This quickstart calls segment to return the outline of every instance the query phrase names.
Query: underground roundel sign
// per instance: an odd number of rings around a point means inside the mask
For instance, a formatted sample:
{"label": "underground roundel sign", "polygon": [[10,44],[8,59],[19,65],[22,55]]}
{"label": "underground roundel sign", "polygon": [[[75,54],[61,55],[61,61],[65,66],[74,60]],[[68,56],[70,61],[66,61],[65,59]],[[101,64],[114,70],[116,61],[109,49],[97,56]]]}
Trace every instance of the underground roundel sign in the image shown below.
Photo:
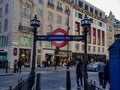
{"label": "underground roundel sign", "polygon": [[[62,41],[52,41],[52,44],[57,47],[61,47],[65,46],[68,42],[69,41],[64,40]],[[65,30],[61,29],[57,29],[53,31],[52,34],[53,35],[67,35],[67,32]]]}

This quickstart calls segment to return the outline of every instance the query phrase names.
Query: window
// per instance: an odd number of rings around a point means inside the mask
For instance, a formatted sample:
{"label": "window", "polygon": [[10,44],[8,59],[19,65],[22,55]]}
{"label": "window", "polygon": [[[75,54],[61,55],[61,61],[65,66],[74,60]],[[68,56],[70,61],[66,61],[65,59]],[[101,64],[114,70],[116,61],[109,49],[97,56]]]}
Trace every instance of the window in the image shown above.
{"label": "window", "polygon": [[80,23],[79,22],[75,22],[75,35],[80,35]]}
{"label": "window", "polygon": [[98,11],[96,9],[95,11],[95,15],[98,15]]}
{"label": "window", "polygon": [[59,14],[57,17],[57,23],[60,24],[61,24],[62,20],[62,18]]}
{"label": "window", "polygon": [[53,0],[48,0],[48,3],[53,4]]}
{"label": "window", "polygon": [[102,27],[102,22],[99,22],[99,26]]}
{"label": "window", "polygon": [[29,19],[30,21],[31,17],[31,5],[27,4],[26,3],[23,7],[22,17],[26,18],[24,19]]}
{"label": "window", "polygon": [[51,34],[53,29],[51,25],[50,26],[49,24],[48,29],[47,35],[50,35]]}
{"label": "window", "polygon": [[80,13],[78,13],[78,18],[82,19],[82,14]]}
{"label": "window", "polygon": [[102,19],[102,13],[100,11],[99,15]]}
{"label": "window", "polygon": [[38,3],[41,4],[43,3],[43,0],[38,0]]}
{"label": "window", "polygon": [[91,48],[88,44],[88,51],[92,50],[91,49]]}
{"label": "window", "polygon": [[101,30],[98,29],[98,33],[97,31],[98,35],[98,40],[97,44],[100,45],[101,43]]}
{"label": "window", "polygon": [[84,50],[84,44],[82,44],[82,50]]}
{"label": "window", "polygon": [[5,9],[5,14],[8,14],[8,8],[9,8],[8,4],[6,4]]}
{"label": "window", "polygon": [[98,53],[100,53],[100,47],[98,47]]}
{"label": "window", "polygon": [[91,7],[90,7],[90,12],[94,13],[93,12],[93,8]]}
{"label": "window", "polygon": [[7,31],[8,29],[8,22],[7,18],[4,22],[4,31]]}
{"label": "window", "polygon": [[89,5],[85,4],[85,10],[88,10],[88,6]]}
{"label": "window", "polygon": [[43,14],[42,9],[38,9],[38,17],[41,18],[42,18],[43,15],[41,14]]}
{"label": "window", "polygon": [[75,50],[80,50],[80,49],[79,46],[80,48],[79,44],[76,43],[75,46]]}
{"label": "window", "polygon": [[104,53],[104,48],[102,48],[102,53]]}
{"label": "window", "polygon": [[3,36],[1,37],[0,38],[0,46],[8,46],[8,36]]}
{"label": "window", "polygon": [[61,4],[58,0],[57,5],[57,9],[62,10],[63,10],[62,7],[62,2]]}
{"label": "window", "polygon": [[20,36],[19,39],[19,45],[25,47],[29,47],[33,44],[31,44],[32,40],[30,37],[22,36]]}
{"label": "window", "polygon": [[53,21],[53,13],[49,12],[48,13],[48,19],[49,21]]}
{"label": "window", "polygon": [[83,2],[79,0],[78,5],[79,7],[83,7]]}
{"label": "window", "polygon": [[2,8],[0,8],[0,17],[2,17]]}
{"label": "window", "polygon": [[54,8],[54,4],[53,0],[48,0],[48,6],[52,8]]}
{"label": "window", "polygon": [[93,47],[93,52],[95,52],[96,51],[96,47],[94,45]]}

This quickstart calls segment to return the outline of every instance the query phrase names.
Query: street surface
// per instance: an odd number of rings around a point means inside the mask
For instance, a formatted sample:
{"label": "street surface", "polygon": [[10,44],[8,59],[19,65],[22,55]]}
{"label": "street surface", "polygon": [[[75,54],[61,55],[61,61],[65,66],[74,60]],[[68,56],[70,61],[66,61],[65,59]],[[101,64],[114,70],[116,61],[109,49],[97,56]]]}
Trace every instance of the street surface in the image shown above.
{"label": "street surface", "polygon": [[[48,67],[46,68],[37,68],[36,71],[37,73],[41,73],[41,90],[67,90],[65,89],[66,87],[66,67],[61,67],[57,68],[57,70],[54,69],[54,67]],[[23,79],[27,78],[30,71],[30,69],[28,68],[26,69],[22,69],[22,73],[20,74],[21,73],[17,73],[13,74],[12,72],[14,71],[10,70],[9,69],[8,74],[10,73],[10,75],[3,75],[5,74],[5,71],[0,69],[0,90],[4,90],[8,89],[9,86],[13,86],[13,87],[17,84],[18,80],[18,79],[23,78]],[[71,83],[71,90],[77,90],[76,78],[75,67],[70,67]],[[89,76],[89,78],[87,79],[91,80],[96,81],[96,85],[101,88],[103,88],[99,85],[98,78],[98,73],[96,72],[88,72]],[[107,87],[105,90],[110,90],[108,89],[109,85],[108,84]]]}

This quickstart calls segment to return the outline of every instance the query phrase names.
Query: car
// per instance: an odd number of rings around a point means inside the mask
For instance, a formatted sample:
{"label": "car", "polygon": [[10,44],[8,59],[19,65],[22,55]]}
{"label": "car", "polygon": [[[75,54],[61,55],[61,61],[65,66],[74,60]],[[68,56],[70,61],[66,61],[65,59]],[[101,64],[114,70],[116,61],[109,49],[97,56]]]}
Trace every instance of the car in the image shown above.
{"label": "car", "polygon": [[93,62],[87,65],[87,70],[90,71],[98,71],[98,64],[101,62]]}

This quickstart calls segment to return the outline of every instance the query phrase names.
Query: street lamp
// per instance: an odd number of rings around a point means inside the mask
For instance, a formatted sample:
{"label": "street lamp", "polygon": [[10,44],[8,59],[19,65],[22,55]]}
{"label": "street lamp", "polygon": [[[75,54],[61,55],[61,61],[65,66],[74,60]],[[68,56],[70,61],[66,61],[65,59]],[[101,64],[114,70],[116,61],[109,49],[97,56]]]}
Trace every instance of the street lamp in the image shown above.
{"label": "street lamp", "polygon": [[[66,78],[66,90],[71,90],[71,81],[69,67],[69,60],[68,62],[69,58],[69,44],[68,42],[67,49],[67,65]],[[69,19],[70,15],[70,11],[69,7],[67,11],[66,11],[68,18],[68,23],[67,34],[69,35],[70,26],[69,25]]]}
{"label": "street lamp", "polygon": [[33,31],[33,38],[34,36],[33,41],[33,48],[32,61],[32,65],[29,78],[28,83],[28,90],[31,90],[34,84],[35,80],[35,70],[36,56],[36,43],[37,33],[37,29],[40,25],[40,21],[37,19],[37,15],[35,15],[34,19],[30,20],[30,26],[34,27],[33,28],[32,33]]}
{"label": "street lamp", "polygon": [[87,78],[88,80],[87,67],[88,58],[87,53],[87,33],[90,27],[91,23],[90,18],[89,20],[86,14],[85,15],[85,16],[83,20],[81,20],[81,26],[83,27],[84,31],[83,30],[84,36],[83,34],[84,40],[84,90],[85,90],[89,89],[87,87]]}

